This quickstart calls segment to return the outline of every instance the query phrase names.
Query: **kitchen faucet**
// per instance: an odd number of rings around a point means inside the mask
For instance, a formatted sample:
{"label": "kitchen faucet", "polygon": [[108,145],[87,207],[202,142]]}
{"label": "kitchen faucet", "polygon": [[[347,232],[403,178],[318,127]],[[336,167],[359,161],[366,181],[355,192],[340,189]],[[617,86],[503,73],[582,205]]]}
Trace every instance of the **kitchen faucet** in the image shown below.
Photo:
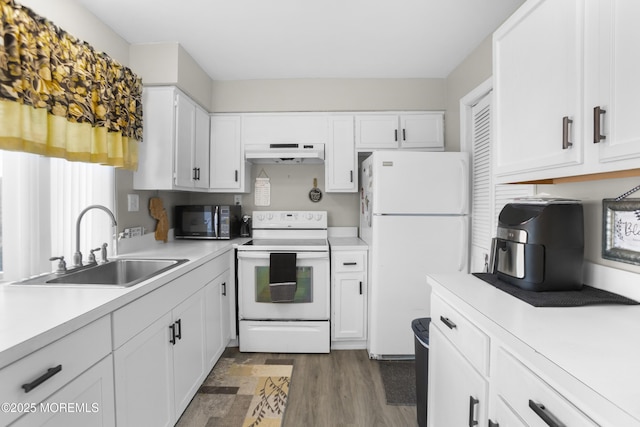
{"label": "kitchen faucet", "polygon": [[[80,251],[80,224],[82,218],[86,212],[92,209],[99,209],[105,211],[111,217],[113,227],[118,226],[114,215],[111,210],[104,206],[100,205],[90,205],[81,212],[78,217],[76,223],[76,251],[73,257],[74,267],[78,267],[82,266],[82,255]],[[107,259],[106,258],[103,251],[103,259]]]}

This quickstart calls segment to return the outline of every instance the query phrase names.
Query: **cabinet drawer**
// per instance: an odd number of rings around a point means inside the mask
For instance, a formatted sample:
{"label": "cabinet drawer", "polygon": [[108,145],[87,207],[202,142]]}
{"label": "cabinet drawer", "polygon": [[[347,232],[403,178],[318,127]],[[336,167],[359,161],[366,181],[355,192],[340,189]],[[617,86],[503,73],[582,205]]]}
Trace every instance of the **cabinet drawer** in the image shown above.
{"label": "cabinet drawer", "polygon": [[[497,355],[496,374],[496,389],[499,396],[530,426],[545,425],[553,425],[554,420],[557,425],[578,426],[597,426],[594,422],[545,382],[504,349],[500,348]],[[544,422],[546,416],[550,422]]]}
{"label": "cabinet drawer", "polygon": [[344,272],[359,272],[365,270],[365,266],[366,252],[334,252],[333,257],[333,271],[337,273]]}
{"label": "cabinet drawer", "polygon": [[[0,394],[3,402],[16,405],[16,409],[20,409],[25,404],[37,404],[61,388],[111,352],[111,333],[109,316],[105,316],[100,319],[38,350],[6,367],[0,371]],[[24,414],[11,411],[0,411],[0,425],[6,425],[11,421]]]}
{"label": "cabinet drawer", "polygon": [[489,352],[489,348],[490,340],[488,336],[438,296],[434,294],[432,297],[432,325],[436,324],[438,328],[458,349],[469,362],[483,375],[488,376]]}

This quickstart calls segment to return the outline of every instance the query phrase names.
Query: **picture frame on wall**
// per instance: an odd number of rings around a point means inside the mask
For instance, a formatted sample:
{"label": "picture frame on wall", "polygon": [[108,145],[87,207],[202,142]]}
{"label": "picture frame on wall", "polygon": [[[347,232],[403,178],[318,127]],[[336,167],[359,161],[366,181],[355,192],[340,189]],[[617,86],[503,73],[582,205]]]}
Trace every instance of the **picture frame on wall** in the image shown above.
{"label": "picture frame on wall", "polygon": [[612,199],[603,199],[603,212],[602,257],[605,259],[627,263],[636,265],[640,265],[640,199],[624,199],[620,200]]}

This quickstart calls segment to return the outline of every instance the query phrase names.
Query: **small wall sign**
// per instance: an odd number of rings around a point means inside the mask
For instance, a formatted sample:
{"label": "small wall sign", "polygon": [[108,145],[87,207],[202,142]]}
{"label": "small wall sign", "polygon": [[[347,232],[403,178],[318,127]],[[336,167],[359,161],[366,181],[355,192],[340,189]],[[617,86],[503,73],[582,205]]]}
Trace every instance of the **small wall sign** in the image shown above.
{"label": "small wall sign", "polygon": [[606,259],[638,265],[640,265],[640,199],[625,199],[621,200],[611,199],[603,199],[603,226],[602,257]]}

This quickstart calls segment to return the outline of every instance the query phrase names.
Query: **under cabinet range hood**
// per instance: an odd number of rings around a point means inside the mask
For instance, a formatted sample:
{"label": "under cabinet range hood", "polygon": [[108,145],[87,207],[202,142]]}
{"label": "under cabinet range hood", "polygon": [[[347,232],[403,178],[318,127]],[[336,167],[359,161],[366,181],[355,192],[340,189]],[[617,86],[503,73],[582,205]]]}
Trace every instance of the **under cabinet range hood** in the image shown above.
{"label": "under cabinet range hood", "polygon": [[318,143],[311,144],[297,143],[272,143],[270,144],[246,144],[244,148],[246,160],[253,163],[267,163],[290,164],[316,164],[324,162],[324,144]]}

